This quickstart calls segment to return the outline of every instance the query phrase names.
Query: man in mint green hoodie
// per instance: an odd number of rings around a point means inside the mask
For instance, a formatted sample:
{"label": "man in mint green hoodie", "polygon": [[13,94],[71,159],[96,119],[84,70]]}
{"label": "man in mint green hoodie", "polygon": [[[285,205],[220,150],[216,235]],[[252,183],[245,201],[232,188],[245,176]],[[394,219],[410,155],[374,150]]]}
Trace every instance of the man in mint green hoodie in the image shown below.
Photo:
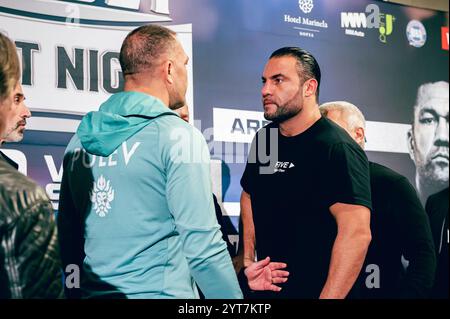
{"label": "man in mint green hoodie", "polygon": [[242,294],[214,212],[209,171],[209,150],[201,133],[178,117],[174,110],[184,105],[187,86],[187,57],[174,32],[161,26],[147,25],[132,31],[125,39],[120,52],[120,61],[125,79],[124,92],[112,95],[98,110],[85,116],[65,152],[63,177],[60,196],[60,209],[58,215],[59,238],[64,267],[73,264],[81,267],[81,288],[66,289],[69,297],[98,298],[198,298],[196,282],[207,298],[241,298]]}

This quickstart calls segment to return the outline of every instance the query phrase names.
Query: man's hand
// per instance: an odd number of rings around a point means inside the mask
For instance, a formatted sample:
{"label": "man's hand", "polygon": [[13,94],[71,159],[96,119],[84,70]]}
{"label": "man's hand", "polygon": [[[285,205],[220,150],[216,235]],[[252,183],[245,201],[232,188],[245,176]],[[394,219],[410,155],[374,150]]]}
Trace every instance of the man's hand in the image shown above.
{"label": "man's hand", "polygon": [[257,291],[262,291],[267,290],[277,292],[281,291],[282,288],[273,284],[277,284],[284,283],[288,280],[289,272],[282,270],[286,268],[288,264],[276,262],[270,262],[270,257],[268,257],[263,260],[253,263],[245,269],[245,274],[247,278],[250,289]]}

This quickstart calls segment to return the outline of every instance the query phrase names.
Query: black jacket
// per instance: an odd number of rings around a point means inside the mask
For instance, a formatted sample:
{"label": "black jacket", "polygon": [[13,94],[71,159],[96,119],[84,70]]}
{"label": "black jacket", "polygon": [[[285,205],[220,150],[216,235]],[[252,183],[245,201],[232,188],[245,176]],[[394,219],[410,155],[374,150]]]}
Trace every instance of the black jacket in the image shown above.
{"label": "black jacket", "polygon": [[449,244],[448,240],[449,218],[449,188],[447,188],[442,191],[429,197],[426,206],[426,210],[429,215],[431,227],[433,235],[436,252],[437,260],[438,261],[436,275],[431,297],[434,298],[445,299],[449,299]]}
{"label": "black jacket", "polygon": [[59,249],[57,239],[57,231],[51,204],[44,190],[28,178],[20,173],[6,160],[4,155],[0,153],[0,299],[11,298],[58,298],[63,297],[61,264],[59,256]]}
{"label": "black jacket", "polygon": [[[370,168],[371,188],[373,209],[371,219],[372,239],[361,274],[361,298],[390,299],[407,299],[428,298],[433,282],[436,266],[436,261],[429,220],[414,188],[405,177],[384,166],[370,162]],[[369,288],[366,284],[366,280],[373,271],[365,269],[372,264],[378,266],[380,277],[379,288]],[[410,262],[406,272],[401,262],[402,255]]]}

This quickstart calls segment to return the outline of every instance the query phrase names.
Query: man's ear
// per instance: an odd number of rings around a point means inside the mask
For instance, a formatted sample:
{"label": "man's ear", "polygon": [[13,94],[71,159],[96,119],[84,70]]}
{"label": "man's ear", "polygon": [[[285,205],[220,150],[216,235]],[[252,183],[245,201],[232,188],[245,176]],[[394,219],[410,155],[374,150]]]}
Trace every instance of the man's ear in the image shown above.
{"label": "man's ear", "polygon": [[164,69],[166,74],[167,81],[171,84],[173,84],[173,65],[172,61],[168,60],[164,65]]}
{"label": "man's ear", "polygon": [[364,145],[365,141],[365,132],[364,128],[360,127],[359,127],[355,129],[356,140],[357,144],[362,145]]}
{"label": "man's ear", "polygon": [[410,157],[413,162],[415,162],[415,158],[414,153],[415,149],[414,147],[414,143],[413,128],[411,128],[408,130],[407,137],[407,143]]}
{"label": "man's ear", "polygon": [[317,90],[318,84],[317,80],[313,79],[310,79],[306,81],[304,87],[304,96],[307,97],[315,96]]}

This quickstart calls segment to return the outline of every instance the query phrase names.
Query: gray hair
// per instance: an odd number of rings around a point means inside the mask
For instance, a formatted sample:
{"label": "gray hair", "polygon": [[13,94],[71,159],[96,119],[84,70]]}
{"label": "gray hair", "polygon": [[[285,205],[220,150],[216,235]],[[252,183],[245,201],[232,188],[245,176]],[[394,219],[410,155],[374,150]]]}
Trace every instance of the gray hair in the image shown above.
{"label": "gray hair", "polygon": [[323,116],[327,116],[328,112],[333,111],[338,111],[347,123],[349,129],[353,130],[360,127],[365,129],[366,123],[364,116],[357,106],[345,101],[335,101],[331,102],[325,103],[320,106],[320,111]]}

